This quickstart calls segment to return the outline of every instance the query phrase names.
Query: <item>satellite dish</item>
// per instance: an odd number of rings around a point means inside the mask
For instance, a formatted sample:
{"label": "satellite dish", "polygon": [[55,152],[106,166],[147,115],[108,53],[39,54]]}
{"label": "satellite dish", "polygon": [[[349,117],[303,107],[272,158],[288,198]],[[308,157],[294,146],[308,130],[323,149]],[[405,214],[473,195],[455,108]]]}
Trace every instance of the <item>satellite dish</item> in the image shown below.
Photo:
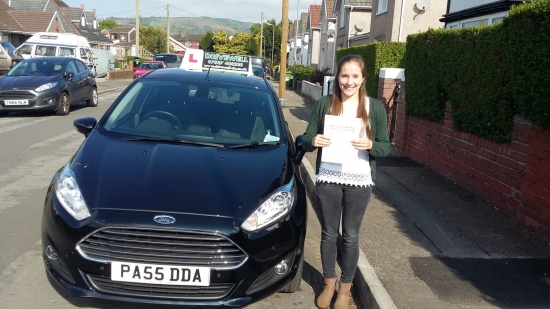
{"label": "satellite dish", "polygon": [[332,29],[328,30],[327,33],[329,38],[333,38],[335,34],[335,31]]}
{"label": "satellite dish", "polygon": [[430,5],[430,1],[428,0],[418,0],[415,5],[417,9],[421,11],[425,11],[425,10],[429,9]]}
{"label": "satellite dish", "polygon": [[357,30],[362,31],[365,27],[365,23],[361,21],[359,21],[355,26]]}

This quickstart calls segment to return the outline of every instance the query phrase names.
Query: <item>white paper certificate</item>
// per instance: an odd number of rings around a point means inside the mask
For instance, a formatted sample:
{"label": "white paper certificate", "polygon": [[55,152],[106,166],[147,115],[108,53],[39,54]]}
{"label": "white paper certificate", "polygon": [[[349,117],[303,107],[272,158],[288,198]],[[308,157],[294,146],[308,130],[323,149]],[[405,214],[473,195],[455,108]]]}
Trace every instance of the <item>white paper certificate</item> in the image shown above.
{"label": "white paper certificate", "polygon": [[321,161],[341,164],[350,159],[358,157],[358,150],[352,146],[351,141],[360,138],[361,123],[362,125],[361,118],[353,118],[329,115],[325,115],[324,131],[323,135],[331,139],[331,144],[328,146],[323,148],[322,153]]}

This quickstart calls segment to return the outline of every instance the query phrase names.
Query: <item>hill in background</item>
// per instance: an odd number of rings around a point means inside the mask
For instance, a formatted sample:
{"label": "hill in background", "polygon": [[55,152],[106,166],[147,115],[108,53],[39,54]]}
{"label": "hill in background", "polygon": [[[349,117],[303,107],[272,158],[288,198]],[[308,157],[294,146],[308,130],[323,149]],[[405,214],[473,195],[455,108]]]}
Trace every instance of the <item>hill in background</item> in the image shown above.
{"label": "hill in background", "polygon": [[[183,32],[188,35],[204,35],[209,30],[215,33],[222,29],[230,36],[236,32],[243,33],[241,32],[250,33],[250,27],[254,24],[249,22],[242,22],[228,19],[204,17],[170,17],[170,34],[180,34]],[[161,27],[165,29],[167,24],[166,17],[142,17],[140,20],[140,26],[144,26]],[[116,21],[123,26],[135,26],[135,18],[124,18],[110,17],[106,19],[111,19]]]}

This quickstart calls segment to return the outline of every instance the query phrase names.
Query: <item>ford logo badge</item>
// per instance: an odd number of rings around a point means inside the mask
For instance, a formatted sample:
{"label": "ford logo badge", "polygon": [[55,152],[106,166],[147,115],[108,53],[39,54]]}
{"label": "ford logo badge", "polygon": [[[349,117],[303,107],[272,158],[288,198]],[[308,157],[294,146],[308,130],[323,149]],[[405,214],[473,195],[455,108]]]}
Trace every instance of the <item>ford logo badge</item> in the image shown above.
{"label": "ford logo badge", "polygon": [[171,224],[175,223],[176,219],[173,217],[166,215],[158,215],[154,217],[154,221],[157,223],[162,224]]}

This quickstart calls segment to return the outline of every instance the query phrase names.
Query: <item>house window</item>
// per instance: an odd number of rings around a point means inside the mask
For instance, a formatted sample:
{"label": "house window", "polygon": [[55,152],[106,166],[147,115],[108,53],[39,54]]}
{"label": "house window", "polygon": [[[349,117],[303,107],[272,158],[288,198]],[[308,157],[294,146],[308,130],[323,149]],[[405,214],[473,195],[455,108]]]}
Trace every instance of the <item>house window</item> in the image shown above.
{"label": "house window", "polygon": [[497,18],[493,18],[492,20],[492,24],[499,22],[502,22],[504,18],[505,17],[499,17]]}
{"label": "house window", "polygon": [[488,19],[481,19],[483,20],[478,20],[466,22],[462,23],[462,28],[478,26],[484,26],[488,25]]}
{"label": "house window", "polygon": [[345,18],[346,20],[345,13],[345,7],[343,2],[341,2],[340,10],[338,18],[339,22],[339,27],[342,28],[345,26]]}
{"label": "house window", "polygon": [[379,14],[387,12],[388,2],[388,0],[378,0],[378,5],[377,14]]}

